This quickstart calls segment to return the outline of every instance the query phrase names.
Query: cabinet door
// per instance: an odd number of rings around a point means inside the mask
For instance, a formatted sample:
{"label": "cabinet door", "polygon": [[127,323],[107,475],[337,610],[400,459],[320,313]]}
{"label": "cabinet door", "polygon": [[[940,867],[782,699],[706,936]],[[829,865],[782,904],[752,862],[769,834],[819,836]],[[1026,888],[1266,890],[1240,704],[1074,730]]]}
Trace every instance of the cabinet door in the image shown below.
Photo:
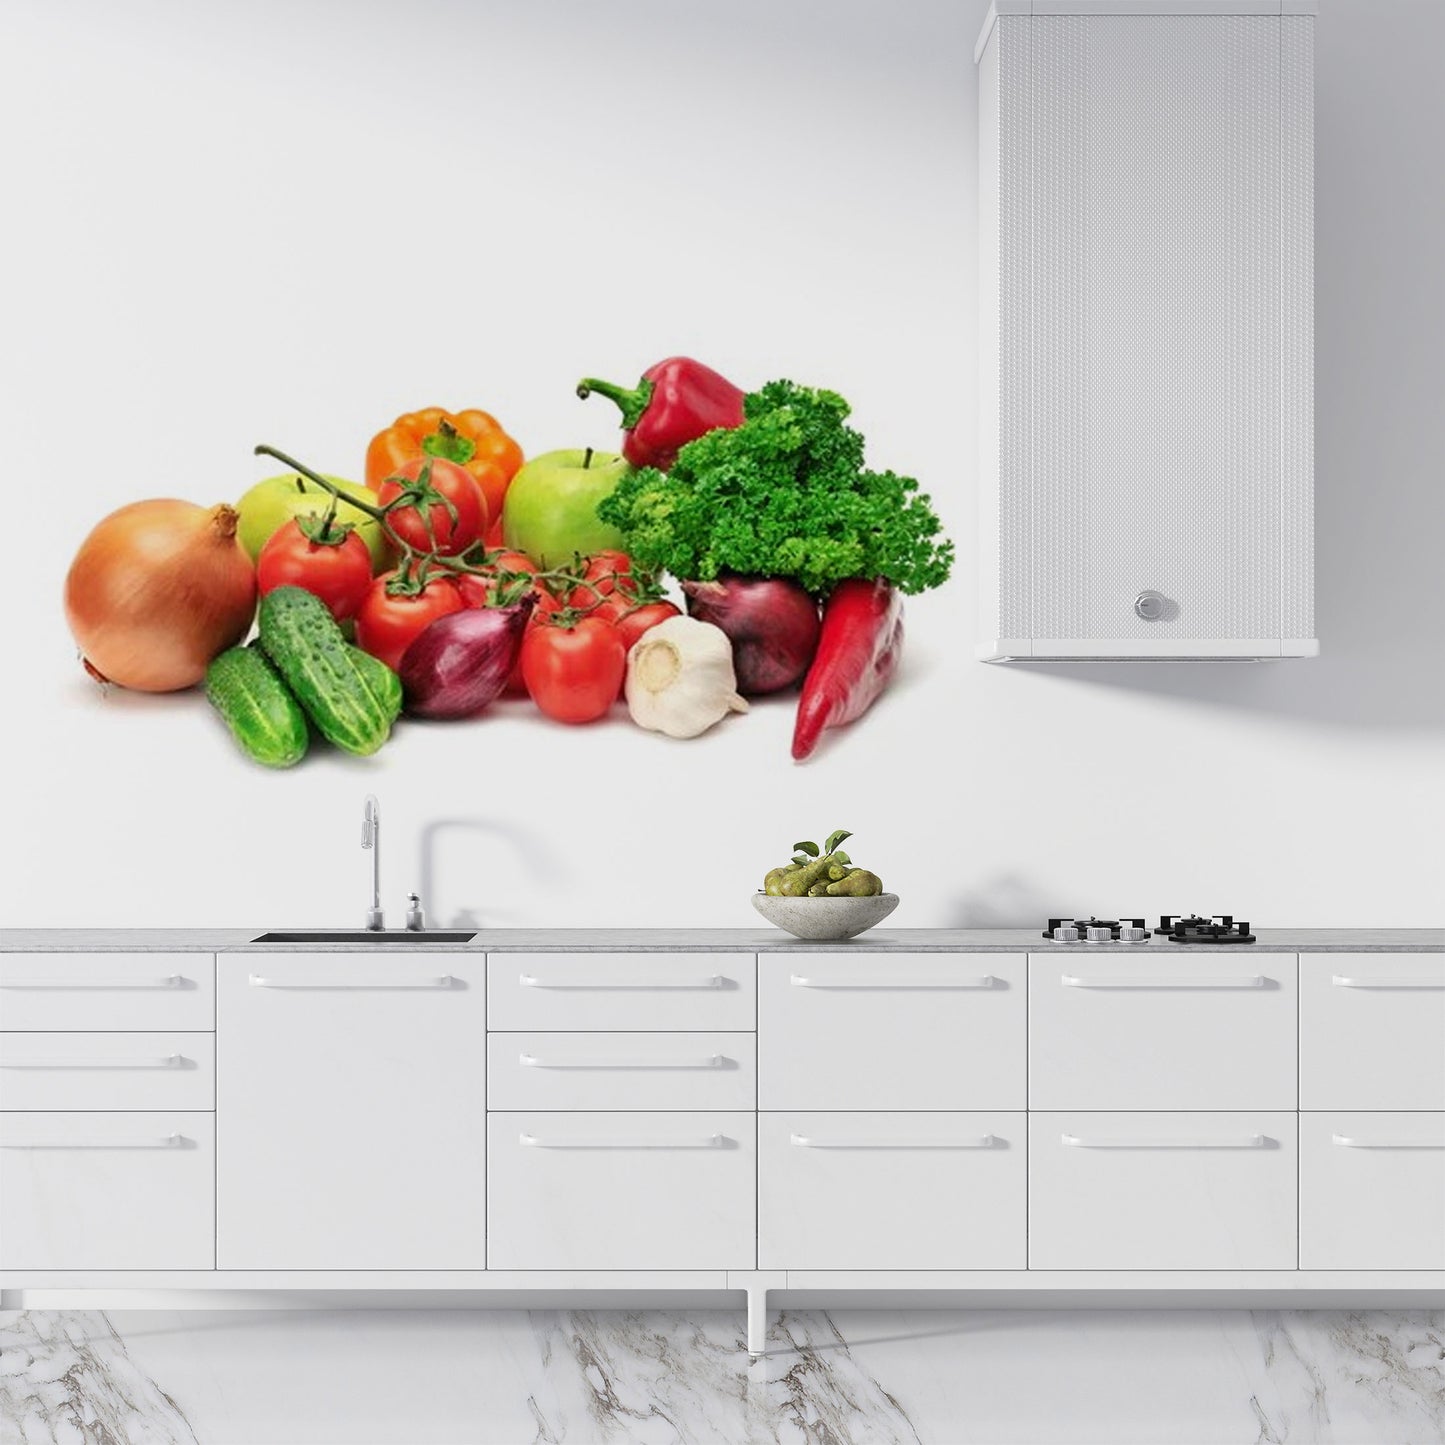
{"label": "cabinet door", "polygon": [[1300,1268],[1327,1270],[1445,1270],[1445,1112],[1386,1113],[1305,1112],[1300,1115]]}
{"label": "cabinet door", "polygon": [[1300,956],[1300,1108],[1315,1110],[1445,1110],[1445,954],[1343,953]]}
{"label": "cabinet door", "polygon": [[74,1031],[159,1030],[211,1031],[214,1027],[214,955],[200,954],[114,952],[96,954],[39,952],[0,955],[0,1030]]}
{"label": "cabinet door", "polygon": [[756,1266],[756,1115],[752,1113],[504,1113],[493,1113],[489,1120],[489,1267],[496,1269],[651,1270],[676,1269],[750,1270]]}
{"label": "cabinet door", "polygon": [[214,1110],[214,1033],[208,1033],[0,1032],[0,1110]]}
{"label": "cabinet door", "polygon": [[278,954],[221,957],[218,1044],[218,1267],[225,1269],[481,1269],[485,1258],[485,1035],[483,961],[479,955]]}
{"label": "cabinet door", "polygon": [[890,1110],[1022,1109],[1025,1104],[1025,972],[1023,955],[809,953],[763,955],[759,962],[759,1098],[762,1109]]}
{"label": "cabinet door", "polygon": [[1029,1268],[1057,1270],[1288,1270],[1296,1268],[1297,1115],[1290,1113],[1030,1113]]}
{"label": "cabinet door", "polygon": [[764,1113],[759,1116],[759,1269],[945,1270],[1026,1268],[1026,1134],[1024,1113]]}
{"label": "cabinet door", "polygon": [[1296,960],[1293,954],[1255,954],[1246,946],[1211,954],[1185,946],[1161,944],[1131,951],[1101,952],[1080,944],[1030,956],[1030,1108],[1039,1109],[1133,1110],[1138,1109],[1292,1109],[1296,1107]]}
{"label": "cabinet door", "polygon": [[214,1117],[206,1112],[17,1112],[0,1114],[0,1268],[19,1269],[88,1270],[211,1270],[214,1266]]}

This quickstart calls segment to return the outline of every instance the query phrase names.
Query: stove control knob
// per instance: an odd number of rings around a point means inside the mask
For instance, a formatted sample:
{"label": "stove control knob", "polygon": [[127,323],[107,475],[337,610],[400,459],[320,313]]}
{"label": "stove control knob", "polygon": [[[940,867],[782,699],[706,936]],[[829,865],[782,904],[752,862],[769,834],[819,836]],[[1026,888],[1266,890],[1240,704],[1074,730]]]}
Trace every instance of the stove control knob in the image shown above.
{"label": "stove control knob", "polygon": [[1120,931],[1120,941],[1133,943],[1146,941],[1150,935],[1147,929],[1130,925],[1122,925]]}
{"label": "stove control knob", "polygon": [[1167,601],[1162,594],[1154,590],[1145,590],[1138,593],[1134,601],[1134,611],[1140,619],[1148,621],[1160,620],[1164,612]]}
{"label": "stove control knob", "polygon": [[1061,942],[1076,942],[1079,937],[1078,929],[1070,925],[1066,925],[1055,928],[1052,933],[1053,940]]}
{"label": "stove control knob", "polygon": [[1086,932],[1086,941],[1093,943],[1108,943],[1114,941],[1114,935],[1112,929],[1108,927],[1089,927]]}

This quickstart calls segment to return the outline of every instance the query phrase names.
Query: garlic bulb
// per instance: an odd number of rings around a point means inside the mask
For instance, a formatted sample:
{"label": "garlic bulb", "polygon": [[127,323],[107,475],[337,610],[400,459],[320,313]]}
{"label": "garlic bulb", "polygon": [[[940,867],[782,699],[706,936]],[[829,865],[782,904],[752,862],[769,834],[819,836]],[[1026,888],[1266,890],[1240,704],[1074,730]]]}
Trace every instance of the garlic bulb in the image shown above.
{"label": "garlic bulb", "polygon": [[625,695],[630,713],[637,725],[677,738],[694,738],[714,725],[731,711],[746,712],[749,704],[737,693],[731,643],[720,627],[686,616],[670,618],[645,632],[628,655]]}

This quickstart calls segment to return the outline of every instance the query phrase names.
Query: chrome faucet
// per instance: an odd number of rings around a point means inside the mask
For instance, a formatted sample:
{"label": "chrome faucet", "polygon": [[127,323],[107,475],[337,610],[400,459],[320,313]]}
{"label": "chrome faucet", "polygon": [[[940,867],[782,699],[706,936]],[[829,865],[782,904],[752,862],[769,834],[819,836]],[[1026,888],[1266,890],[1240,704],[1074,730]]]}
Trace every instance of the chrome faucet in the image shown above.
{"label": "chrome faucet", "polygon": [[379,845],[380,828],[379,805],[376,796],[368,794],[365,800],[365,806],[362,837],[362,847],[372,851],[372,902],[367,911],[365,928],[369,931],[384,931],[384,917],[381,903]]}

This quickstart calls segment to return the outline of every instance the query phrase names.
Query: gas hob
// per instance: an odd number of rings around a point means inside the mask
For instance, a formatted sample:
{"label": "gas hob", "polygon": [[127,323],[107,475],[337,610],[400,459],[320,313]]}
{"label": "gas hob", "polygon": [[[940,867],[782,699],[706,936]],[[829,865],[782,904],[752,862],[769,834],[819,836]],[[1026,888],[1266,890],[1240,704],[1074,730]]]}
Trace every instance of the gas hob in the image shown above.
{"label": "gas hob", "polygon": [[1132,945],[1147,944],[1152,937],[1179,944],[1245,944],[1257,941],[1247,921],[1237,921],[1228,914],[1208,917],[1197,915],[1163,915],[1157,928],[1150,930],[1143,917],[1108,920],[1096,918],[1050,918],[1042,936],[1046,941],[1063,944],[1115,944]]}

